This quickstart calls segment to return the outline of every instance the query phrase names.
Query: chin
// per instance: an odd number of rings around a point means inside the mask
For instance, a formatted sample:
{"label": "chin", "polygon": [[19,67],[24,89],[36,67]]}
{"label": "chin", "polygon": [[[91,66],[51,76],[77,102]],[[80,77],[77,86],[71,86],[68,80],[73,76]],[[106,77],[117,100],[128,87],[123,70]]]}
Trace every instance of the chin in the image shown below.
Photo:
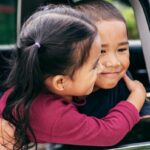
{"label": "chin", "polygon": [[102,85],[102,83],[99,87],[99,85],[96,85],[97,88],[106,89],[111,89],[115,87],[118,83],[119,82],[115,83],[107,83],[106,85],[106,83]]}
{"label": "chin", "polygon": [[[88,95],[92,93],[94,89],[93,87],[91,90],[87,92],[88,93],[84,95]],[[83,95],[82,94],[82,96],[83,96]]]}
{"label": "chin", "polygon": [[86,91],[82,91],[81,93],[81,90],[79,94],[78,92],[78,96],[82,96],[80,97],[85,96],[91,94],[93,91],[93,86],[92,88]]}

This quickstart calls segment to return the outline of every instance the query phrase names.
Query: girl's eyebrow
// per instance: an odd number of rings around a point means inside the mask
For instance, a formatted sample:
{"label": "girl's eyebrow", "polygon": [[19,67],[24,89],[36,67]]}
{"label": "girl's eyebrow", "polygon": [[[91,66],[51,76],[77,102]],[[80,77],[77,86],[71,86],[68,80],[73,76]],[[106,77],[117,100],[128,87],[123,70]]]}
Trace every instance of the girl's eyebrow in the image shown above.
{"label": "girl's eyebrow", "polygon": [[120,46],[125,45],[129,45],[129,42],[127,41],[122,41],[124,42],[120,42],[118,45]]}

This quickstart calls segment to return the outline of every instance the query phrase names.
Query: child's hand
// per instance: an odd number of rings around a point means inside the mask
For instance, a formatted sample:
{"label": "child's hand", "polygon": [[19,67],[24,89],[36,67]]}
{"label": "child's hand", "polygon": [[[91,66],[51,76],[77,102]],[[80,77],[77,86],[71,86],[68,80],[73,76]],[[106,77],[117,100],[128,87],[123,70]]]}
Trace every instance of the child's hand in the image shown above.
{"label": "child's hand", "polygon": [[142,83],[136,80],[132,80],[126,75],[123,77],[126,84],[126,85],[131,93],[130,94],[128,98],[128,101],[132,103],[137,109],[139,111],[140,111],[145,101],[146,95],[146,91]]}
{"label": "child's hand", "polygon": [[0,144],[0,150],[11,150],[13,149],[8,149],[8,148]]}
{"label": "child's hand", "polygon": [[9,122],[1,118],[0,119],[0,149],[3,150],[12,150],[13,148],[13,144],[14,146],[15,140],[14,135],[15,129]]}

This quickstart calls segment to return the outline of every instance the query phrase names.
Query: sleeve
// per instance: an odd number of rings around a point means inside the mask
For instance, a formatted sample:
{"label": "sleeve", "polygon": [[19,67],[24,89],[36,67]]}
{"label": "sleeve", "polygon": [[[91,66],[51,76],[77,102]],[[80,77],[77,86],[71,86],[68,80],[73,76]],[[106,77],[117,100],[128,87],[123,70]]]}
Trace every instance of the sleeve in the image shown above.
{"label": "sleeve", "polygon": [[68,144],[79,145],[100,146],[111,146],[117,144],[132,128],[139,120],[140,119],[139,114],[135,107],[132,104],[127,101],[123,101],[118,104],[112,109],[110,110],[109,114],[105,117],[101,119],[99,119],[95,117],[90,117],[83,114],[80,114],[77,110],[72,108],[72,107],[66,111],[64,111],[60,117],[57,120],[54,125],[52,129],[52,142],[57,143]]}

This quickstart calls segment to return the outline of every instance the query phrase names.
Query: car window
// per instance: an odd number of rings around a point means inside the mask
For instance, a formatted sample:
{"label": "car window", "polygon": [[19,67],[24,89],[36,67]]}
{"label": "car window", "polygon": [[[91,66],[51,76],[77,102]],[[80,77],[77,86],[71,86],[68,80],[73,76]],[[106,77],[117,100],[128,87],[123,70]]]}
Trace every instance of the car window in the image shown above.
{"label": "car window", "polygon": [[12,44],[16,42],[16,11],[17,9],[16,0],[0,0],[0,45]]}
{"label": "car window", "polygon": [[115,5],[120,11],[124,17],[127,23],[128,32],[129,40],[138,39],[139,39],[139,35],[138,33],[137,26],[135,18],[133,9],[128,1],[119,0],[115,1],[117,0],[107,0],[112,3],[114,4],[112,5]]}

